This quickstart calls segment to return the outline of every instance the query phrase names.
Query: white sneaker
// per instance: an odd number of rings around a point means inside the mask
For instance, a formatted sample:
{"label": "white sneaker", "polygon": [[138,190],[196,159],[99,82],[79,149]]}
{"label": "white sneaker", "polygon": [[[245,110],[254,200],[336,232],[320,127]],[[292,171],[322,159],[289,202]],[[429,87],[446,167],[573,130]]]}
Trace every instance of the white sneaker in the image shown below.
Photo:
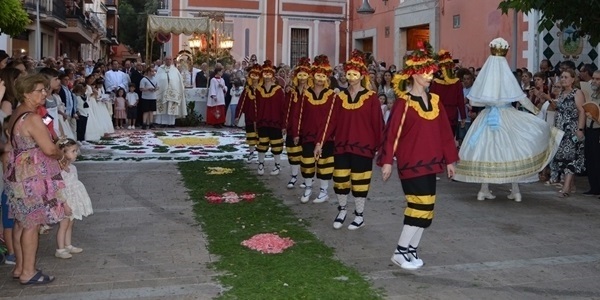
{"label": "white sneaker", "polygon": [[321,187],[319,195],[313,201],[313,203],[321,203],[326,202],[329,198],[328,193],[327,195],[327,190],[326,190],[322,188]]}
{"label": "white sneaker", "polygon": [[57,249],[55,252],[55,257],[59,258],[66,259],[72,258],[72,256],[67,249]]}
{"label": "white sneaker", "polygon": [[411,246],[409,246],[408,251],[408,256],[410,259],[411,263],[418,267],[422,267],[424,264],[423,260],[419,258],[417,252],[417,248],[415,248]]}
{"label": "white sneaker", "polygon": [[514,194],[512,193],[507,196],[508,199],[513,200],[516,202],[520,202],[522,201],[522,197],[521,193],[516,193]]}
{"label": "white sneaker", "polygon": [[74,254],[80,253],[84,251],[83,250],[82,248],[75,247],[71,245],[67,246],[65,248],[69,253]]}
{"label": "white sneaker", "polygon": [[492,191],[488,191],[487,193],[482,192],[478,192],[477,196],[477,200],[482,201],[488,199],[495,199],[496,197],[490,192]]}
{"label": "white sneaker", "polygon": [[253,151],[249,153],[246,159],[246,163],[251,163],[253,159],[254,153],[254,151]]}
{"label": "white sneaker", "polygon": [[345,207],[338,206],[338,209],[339,211],[334,221],[333,226],[334,229],[339,229],[342,227],[347,215],[347,211]]}
{"label": "white sneaker", "polygon": [[349,230],[356,230],[364,226],[365,225],[363,215],[363,213],[358,213],[355,211],[354,210],[355,218],[354,220],[348,227]]}
{"label": "white sneaker", "polygon": [[298,186],[301,188],[306,188],[306,186],[305,182],[302,183]]}
{"label": "white sneaker", "polygon": [[307,203],[309,200],[312,193],[312,187],[307,185],[300,200],[302,204],[303,203]]}
{"label": "white sneaker", "polygon": [[395,264],[403,269],[410,270],[416,270],[420,268],[411,262],[410,258],[409,258],[408,254],[394,253],[395,254],[391,257],[391,261]]}
{"label": "white sneaker", "polygon": [[131,129],[136,129],[135,126],[131,126]]}
{"label": "white sneaker", "polygon": [[297,181],[297,174],[296,176],[292,176],[290,180],[287,185],[287,188],[290,189],[294,188],[295,185]]}
{"label": "white sneaker", "polygon": [[258,175],[264,175],[264,163],[259,163],[257,171],[258,173]]}
{"label": "white sneaker", "polygon": [[280,164],[276,163],[275,166],[270,173],[270,175],[274,176],[279,174],[281,169],[281,168]]}

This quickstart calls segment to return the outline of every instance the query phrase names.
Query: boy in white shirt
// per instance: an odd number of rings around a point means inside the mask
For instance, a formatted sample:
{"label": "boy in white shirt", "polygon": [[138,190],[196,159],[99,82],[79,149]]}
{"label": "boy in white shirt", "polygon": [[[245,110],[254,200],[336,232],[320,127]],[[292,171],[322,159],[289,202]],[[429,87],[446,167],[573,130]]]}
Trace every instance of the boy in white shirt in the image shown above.
{"label": "boy in white shirt", "polygon": [[137,107],[139,100],[138,94],[135,91],[135,84],[129,84],[129,91],[126,95],[127,109],[127,123],[129,124],[128,129],[135,129],[135,124],[137,117]]}

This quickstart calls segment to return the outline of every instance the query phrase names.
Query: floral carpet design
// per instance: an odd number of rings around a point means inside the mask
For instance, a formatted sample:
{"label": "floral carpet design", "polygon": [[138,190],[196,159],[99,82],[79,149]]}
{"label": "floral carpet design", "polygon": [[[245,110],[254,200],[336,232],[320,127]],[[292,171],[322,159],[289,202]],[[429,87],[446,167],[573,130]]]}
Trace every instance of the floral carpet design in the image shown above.
{"label": "floral carpet design", "polygon": [[170,161],[213,160],[231,160],[242,159],[247,153],[248,147],[245,143],[245,132],[241,130],[206,130],[198,129],[192,130],[178,129],[161,131],[137,130],[120,130],[112,134],[108,134],[99,141],[84,143],[81,147],[81,154],[78,161]]}

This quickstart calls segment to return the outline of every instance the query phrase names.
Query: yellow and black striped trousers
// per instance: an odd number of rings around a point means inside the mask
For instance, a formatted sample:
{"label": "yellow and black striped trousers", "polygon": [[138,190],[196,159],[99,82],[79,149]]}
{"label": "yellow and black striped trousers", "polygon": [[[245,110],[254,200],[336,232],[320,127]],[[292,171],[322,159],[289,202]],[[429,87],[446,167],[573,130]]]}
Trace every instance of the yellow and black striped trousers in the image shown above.
{"label": "yellow and black striped trousers", "polygon": [[252,123],[248,123],[250,124],[246,124],[245,128],[246,132],[246,143],[250,146],[256,146],[258,143],[258,135],[254,128],[254,124]]}
{"label": "yellow and black striped trousers", "polygon": [[431,225],[434,214],[434,206],[436,198],[436,173],[408,179],[402,179],[401,183],[407,202],[407,206],[404,213],[404,224],[423,228],[427,228]]}
{"label": "yellow and black striped trousers", "polygon": [[296,146],[294,143],[293,138],[289,133],[286,137],[285,146],[286,144],[286,151],[288,159],[289,164],[292,165],[300,165],[301,163],[302,151],[302,147],[301,140]]}
{"label": "yellow and black striped trousers", "polygon": [[316,162],[314,155],[315,143],[313,142],[302,144],[301,173],[304,178],[313,178],[316,172],[318,179],[327,180],[332,179],[334,171],[334,141],[329,141],[324,143],[321,156]]}
{"label": "yellow and black striped trousers", "polygon": [[260,153],[266,153],[270,147],[272,154],[277,155],[281,154],[283,151],[283,143],[284,145],[282,130],[277,128],[271,127],[259,127],[258,130],[258,140],[257,151]]}
{"label": "yellow and black striped trousers", "polygon": [[352,195],[356,198],[366,198],[369,190],[372,176],[372,165],[374,159],[349,153],[334,155],[334,171],[333,176],[334,186],[334,190],[336,194],[348,195],[352,190]]}

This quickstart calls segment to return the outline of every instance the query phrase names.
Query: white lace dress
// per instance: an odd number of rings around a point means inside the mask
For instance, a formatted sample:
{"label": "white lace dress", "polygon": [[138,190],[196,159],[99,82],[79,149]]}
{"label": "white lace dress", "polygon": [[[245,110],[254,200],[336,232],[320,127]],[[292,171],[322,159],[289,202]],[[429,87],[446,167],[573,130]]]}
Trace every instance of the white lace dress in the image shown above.
{"label": "white lace dress", "polygon": [[75,166],[71,164],[68,171],[63,170],[61,172],[65,185],[63,192],[68,204],[72,210],[71,220],[75,219],[82,220],[82,217],[86,217],[94,213],[93,212],[91,200],[83,183],[78,180],[77,170]]}

